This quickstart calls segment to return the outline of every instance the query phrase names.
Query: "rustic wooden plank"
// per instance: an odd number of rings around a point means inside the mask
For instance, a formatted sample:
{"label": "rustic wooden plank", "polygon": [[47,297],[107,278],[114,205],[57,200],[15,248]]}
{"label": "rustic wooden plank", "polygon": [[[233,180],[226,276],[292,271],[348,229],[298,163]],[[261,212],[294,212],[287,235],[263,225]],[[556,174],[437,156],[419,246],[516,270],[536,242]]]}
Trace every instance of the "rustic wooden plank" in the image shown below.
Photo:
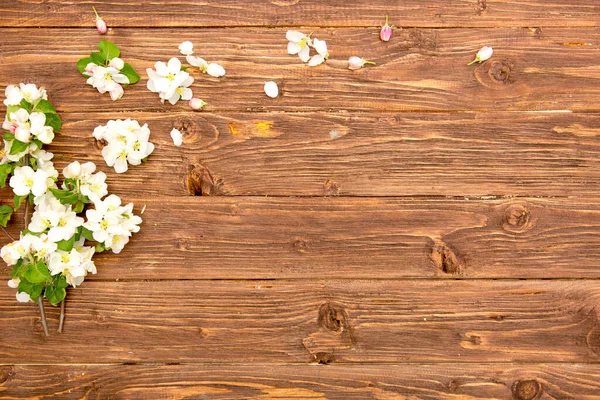
{"label": "rustic wooden plank", "polygon": [[[364,278],[600,278],[597,257],[600,251],[600,202],[596,199],[526,199],[475,201],[431,199],[263,198],[224,198],[202,197],[178,199],[138,199],[123,197],[127,201],[135,201],[137,213],[145,203],[144,224],[121,255],[105,254],[97,255],[98,274],[90,279],[197,279]],[[17,236],[21,219],[17,215],[11,229]],[[1,277],[8,278],[10,269],[0,262]],[[8,240],[2,236],[0,244],[4,245]]]}
{"label": "rustic wooden plank", "polygon": [[[121,46],[123,56],[142,74],[142,82],[128,89],[121,100],[114,102],[89,86],[75,68],[76,61],[94,49],[99,39],[95,32],[69,29],[38,30],[24,29],[2,29],[0,87],[27,79],[47,87],[58,110],[62,112],[133,111],[190,111],[185,101],[173,106],[161,104],[157,95],[147,90],[145,69],[159,60],[165,61],[178,55],[177,44],[186,39],[196,43],[201,56],[222,64],[228,71],[223,79],[200,76],[193,86],[197,94],[209,103],[207,111],[317,111],[321,110],[374,111],[454,111],[458,110],[521,111],[557,110],[600,111],[600,70],[596,62],[600,57],[600,31],[595,28],[568,29],[564,28],[530,29],[526,28],[498,29],[406,29],[398,33],[393,42],[381,43],[377,30],[357,29],[315,29],[313,35],[328,41],[331,57],[325,65],[312,68],[302,64],[298,58],[286,54],[285,29],[245,28],[241,29],[172,30],[125,29],[106,37]],[[481,65],[466,67],[482,45],[492,45],[496,51],[494,57]],[[347,70],[347,58],[357,54],[379,64],[357,71]],[[274,100],[267,98],[263,91],[264,80],[274,80],[280,84],[281,96]]]}
{"label": "rustic wooden plank", "polygon": [[540,364],[526,365],[504,364],[443,365],[345,365],[311,366],[276,364],[266,365],[193,365],[86,365],[64,366],[0,366],[0,396],[8,398],[32,398],[58,396],[63,399],[113,399],[137,398],[152,399],[177,398],[208,398],[313,399],[317,398],[370,399],[394,398],[445,399],[453,397],[475,399],[578,399],[596,399],[600,389],[600,366],[591,364]]}
{"label": "rustic wooden plank", "polygon": [[[192,27],[215,26],[276,26],[299,25],[324,26],[380,26],[386,14],[390,16],[392,22],[398,26],[471,27],[532,26],[600,26],[600,8],[595,0],[577,0],[566,2],[560,0],[516,2],[507,0],[497,1],[434,0],[426,2],[410,0],[377,3],[366,0],[345,1],[293,0],[252,1],[226,0],[197,2],[193,1],[161,1],[148,4],[129,0],[124,0],[117,2],[97,1],[93,3],[111,27]],[[94,21],[89,2],[78,0],[52,0],[41,2],[20,0],[0,2],[0,26],[47,27],[66,26],[92,27]]]}
{"label": "rustic wooden plank", "polygon": [[[600,188],[600,119],[598,115],[559,113],[360,114],[332,113],[281,114],[267,113],[184,113],[70,114],[63,114],[64,128],[49,148],[54,154],[59,170],[74,159],[92,161],[107,173],[111,191],[138,197],[203,195],[336,196],[554,196],[598,196]],[[131,168],[126,174],[117,174],[105,164],[92,133],[94,128],[112,119],[130,117],[149,124],[157,148],[147,164]],[[184,133],[184,146],[174,147],[169,134],[174,126]]]}
{"label": "rustic wooden plank", "polygon": [[[152,362],[315,362],[442,362],[600,362],[600,325],[597,305],[600,297],[600,281],[561,280],[539,281],[401,281],[387,280],[367,281],[349,280],[327,281],[186,281],[118,282],[88,282],[69,293],[65,333],[43,337],[36,306],[16,302],[13,289],[0,285],[0,318],[3,333],[0,337],[0,358],[5,364]],[[58,316],[57,307],[48,307],[49,330],[56,331]]]}

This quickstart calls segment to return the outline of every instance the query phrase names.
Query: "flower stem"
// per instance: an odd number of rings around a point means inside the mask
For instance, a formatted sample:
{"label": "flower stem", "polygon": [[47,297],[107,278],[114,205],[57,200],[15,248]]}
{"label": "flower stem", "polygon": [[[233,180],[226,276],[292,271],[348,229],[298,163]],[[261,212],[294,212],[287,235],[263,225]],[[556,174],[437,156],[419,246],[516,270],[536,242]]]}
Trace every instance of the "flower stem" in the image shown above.
{"label": "flower stem", "polygon": [[97,21],[99,19],[101,19],[98,14],[94,6],[92,6],[92,8],[96,16]]}
{"label": "flower stem", "polygon": [[11,241],[15,241],[14,237],[7,231],[5,227],[1,226],[0,227],[5,234]]}
{"label": "flower stem", "polygon": [[48,336],[48,330],[43,301],[43,299],[41,293],[38,297],[37,302],[38,304],[41,317],[41,321],[44,331],[45,336]]}
{"label": "flower stem", "polygon": [[467,64],[467,66],[469,66],[477,62],[479,62],[479,60],[480,59],[476,58],[474,60]]}
{"label": "flower stem", "polygon": [[60,312],[60,316],[59,320],[58,333],[62,333],[65,315],[65,304],[66,298],[65,298],[61,301]]}
{"label": "flower stem", "polygon": [[385,26],[388,26],[388,15],[386,15],[386,19]]}
{"label": "flower stem", "polygon": [[371,61],[364,60],[363,63],[364,64],[369,64],[376,65],[376,63]]}

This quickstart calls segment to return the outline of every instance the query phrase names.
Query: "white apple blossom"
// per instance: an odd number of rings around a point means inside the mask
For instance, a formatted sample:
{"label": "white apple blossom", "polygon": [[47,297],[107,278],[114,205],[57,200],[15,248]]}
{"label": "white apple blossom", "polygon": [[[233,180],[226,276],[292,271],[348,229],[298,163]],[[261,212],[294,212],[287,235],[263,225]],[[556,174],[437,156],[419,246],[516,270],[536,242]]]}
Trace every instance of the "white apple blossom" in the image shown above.
{"label": "white apple blossom", "polygon": [[132,165],[138,165],[153,152],[155,147],[153,143],[149,142],[150,131],[147,124],[140,126],[138,122],[134,120],[128,119],[126,120],[112,120],[108,122],[106,126],[98,126],[94,131],[94,137],[98,140],[104,140],[108,143],[102,150],[102,154],[108,166],[114,167],[117,173],[122,173],[128,171],[128,163]]}
{"label": "white apple blossom", "polygon": [[320,40],[316,38],[313,41],[313,46],[318,53],[312,56],[308,63],[309,66],[316,66],[322,64],[329,56],[326,43],[324,40]]}
{"label": "white apple blossom", "polygon": [[476,58],[468,64],[466,65],[471,65],[474,63],[480,63],[487,60],[491,57],[493,53],[493,49],[491,47],[485,46],[480,49],[476,55]]}
{"label": "white apple blossom", "polygon": [[61,204],[41,202],[36,208],[32,216],[28,229],[32,232],[39,233],[47,231],[48,239],[54,242],[71,239],[72,236],[75,235],[79,226],[83,225],[84,219],[78,216],[72,210],[70,205],[66,206]]}
{"label": "white apple blossom", "polygon": [[25,84],[21,83],[18,87],[14,85],[8,85],[5,90],[6,99],[4,101],[5,106],[18,105],[23,99],[27,101],[32,104],[37,102],[38,100],[43,99],[47,100],[47,95],[46,91],[43,87],[38,89],[35,84]]}
{"label": "white apple blossom", "polygon": [[264,85],[264,92],[271,98],[275,98],[279,95],[279,91],[278,87],[276,83],[272,81],[266,81]]}
{"label": "white apple blossom", "polygon": [[87,65],[83,74],[89,76],[86,83],[93,86],[95,88],[102,94],[108,92],[110,95],[113,101],[120,99],[124,92],[122,85],[131,83],[126,75],[120,73],[120,69],[116,68],[125,64],[121,59],[115,58],[111,60],[111,65],[107,67],[102,66],[91,63]]}
{"label": "white apple blossom", "polygon": [[54,133],[53,128],[49,126],[45,126],[46,118],[45,114],[40,112],[34,112],[30,113],[26,110],[21,108],[16,111],[11,113],[10,114],[3,124],[3,128],[14,134],[16,139],[25,143],[29,143],[32,135],[43,143],[47,144],[51,143],[54,138]]}
{"label": "white apple blossom", "polygon": [[288,30],[286,34],[286,38],[289,42],[288,43],[288,54],[298,54],[299,58],[304,62],[308,62],[310,57],[310,46],[312,46],[312,41],[310,35],[305,35],[304,33],[294,30]]}
{"label": "white apple blossom", "polygon": [[[63,176],[68,179],[73,179],[77,181],[77,187],[79,192],[90,199],[92,201],[96,201],[108,194],[106,181],[106,174],[100,171],[94,174],[96,166],[93,162],[89,162],[82,164],[77,161],[76,160],[63,169]],[[62,189],[66,189],[65,183]]]}
{"label": "white apple blossom", "polygon": [[187,56],[193,54],[193,43],[189,41],[184,41],[178,46],[179,50],[182,55]]}
{"label": "white apple blossom", "polygon": [[183,140],[182,135],[180,131],[174,128],[173,128],[170,134],[171,137],[175,146],[181,146]]}
{"label": "white apple blossom", "polygon": [[149,79],[146,87],[152,92],[158,93],[162,103],[167,100],[172,104],[176,104],[179,99],[189,100],[193,97],[192,92],[189,88],[194,79],[186,72],[181,70],[181,62],[176,58],[171,58],[167,64],[160,62],[155,62],[155,70],[148,68],[147,71]]}
{"label": "white apple blossom", "polygon": [[13,189],[14,193],[20,196],[24,196],[31,193],[35,196],[39,196],[45,193],[49,187],[53,185],[54,181],[47,172],[40,169],[35,171],[29,166],[23,166],[21,167],[16,167],[10,179],[9,184]]}

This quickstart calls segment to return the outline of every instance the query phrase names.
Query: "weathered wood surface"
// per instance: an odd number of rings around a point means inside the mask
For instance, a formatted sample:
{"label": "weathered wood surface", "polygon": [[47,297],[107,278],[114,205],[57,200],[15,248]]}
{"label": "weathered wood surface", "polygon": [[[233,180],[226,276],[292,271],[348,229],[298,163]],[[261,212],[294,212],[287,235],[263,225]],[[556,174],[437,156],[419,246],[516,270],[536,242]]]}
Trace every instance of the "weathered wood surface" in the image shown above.
{"label": "weathered wood surface", "polygon": [[294,25],[317,26],[379,26],[383,23],[385,15],[389,15],[392,23],[398,26],[466,27],[539,26],[567,26],[571,27],[600,26],[600,5],[594,0],[575,0],[568,2],[560,0],[529,0],[525,2],[481,0],[436,0],[424,2],[419,0],[395,0],[376,2],[365,0],[357,0],[350,2],[343,0],[272,0],[268,1],[256,0],[249,1],[233,0],[205,1],[166,1],[147,3],[131,0],[124,0],[117,2],[96,1],[92,3],[80,0],[50,0],[39,2],[21,0],[11,1],[5,0],[0,3],[0,26],[57,27],[93,27],[94,17],[90,5],[94,4],[111,27],[201,27],[224,26],[287,26]]}
{"label": "weathered wood surface", "polygon": [[[221,63],[227,71],[225,78],[213,78],[196,73],[195,93],[209,103],[207,111],[375,111],[534,111],[549,110],[600,111],[600,30],[593,28],[570,29],[562,28],[533,29],[525,28],[479,29],[407,29],[397,33],[393,41],[386,43],[380,41],[377,29],[315,29],[313,35],[327,41],[331,57],[323,66],[309,67],[286,51],[285,28],[196,29],[167,30],[125,29],[107,36],[123,49],[123,57],[141,73],[142,81],[126,89],[124,97],[116,102],[87,85],[75,66],[77,60],[88,55],[98,44],[98,35],[93,30],[69,29],[53,29],[51,42],[47,30],[1,29],[0,86],[26,80],[46,86],[59,112],[137,111],[190,111],[185,101],[173,106],[160,104],[158,95],[147,90],[145,69],[180,54],[177,47],[184,39],[197,43],[198,54],[210,61]],[[483,45],[494,46],[494,58],[480,65],[465,66]],[[347,57],[356,55],[378,63],[355,72],[347,69]],[[280,86],[280,97],[271,101],[264,95],[263,86],[266,80],[275,80]]]}
{"label": "weathered wood surface", "polygon": [[[462,363],[485,362],[600,362],[600,323],[599,319],[600,281],[562,280],[536,281],[397,281],[391,280],[223,281],[166,280],[166,274],[161,281],[91,282],[69,291],[68,314],[64,333],[43,337],[36,306],[14,302],[14,290],[2,285],[0,292],[0,358],[3,363],[42,363],[203,362],[220,363],[315,362],[357,363],[362,362],[445,362]],[[53,308],[47,312],[51,331],[57,328],[58,308]]]}
{"label": "weathered wood surface", "polygon": [[201,398],[220,399],[243,398],[268,399],[406,399],[466,398],[483,400],[510,399],[522,400],[533,399],[597,399],[600,392],[600,366],[591,364],[554,364],[526,365],[477,363],[470,365],[360,365],[346,365],[308,366],[279,364],[267,365],[148,365],[8,366],[0,368],[0,395],[9,398],[42,397],[58,396],[62,399],[130,399]]}
{"label": "weathered wood surface", "polygon": [[[57,168],[61,169],[75,159],[92,161],[108,174],[109,188],[119,194],[138,197],[203,195],[334,196],[467,196],[599,196],[600,189],[600,119],[598,115],[562,113],[524,113],[390,114],[302,113],[296,114],[254,113],[188,113],[63,114],[64,128],[49,148],[55,155]],[[148,162],[119,175],[106,165],[92,133],[95,127],[113,119],[130,117],[149,124],[152,141],[158,146]],[[184,133],[184,145],[175,148],[169,134],[174,126]]]}
{"label": "weathered wood surface", "polygon": [[[88,279],[114,280],[165,279],[400,278],[600,278],[597,257],[600,252],[600,201],[596,199],[512,199],[473,201],[449,199],[339,198],[322,198],[190,197],[178,199],[123,198],[135,202],[137,213],[145,204],[144,225],[121,254],[104,253],[97,257],[98,274]],[[10,231],[18,235],[21,219],[17,215]],[[2,262],[1,277],[7,279],[10,269]],[[2,236],[0,245],[8,240]]]}

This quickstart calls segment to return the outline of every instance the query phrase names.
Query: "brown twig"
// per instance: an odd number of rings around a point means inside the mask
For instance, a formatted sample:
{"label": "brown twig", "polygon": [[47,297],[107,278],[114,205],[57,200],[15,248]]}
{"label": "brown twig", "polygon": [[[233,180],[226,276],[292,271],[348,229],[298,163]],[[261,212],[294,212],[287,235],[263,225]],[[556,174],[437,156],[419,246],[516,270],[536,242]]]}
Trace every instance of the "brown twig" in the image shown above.
{"label": "brown twig", "polygon": [[59,324],[58,329],[58,333],[62,333],[65,315],[65,304],[66,298],[61,301],[60,312]]}
{"label": "brown twig", "polygon": [[0,227],[5,234],[11,241],[15,241],[14,237],[7,231],[5,227],[1,226]]}
{"label": "brown twig", "polygon": [[41,316],[41,320],[44,331],[45,336],[48,336],[48,330],[43,301],[42,295],[39,295],[37,301],[38,305]]}

